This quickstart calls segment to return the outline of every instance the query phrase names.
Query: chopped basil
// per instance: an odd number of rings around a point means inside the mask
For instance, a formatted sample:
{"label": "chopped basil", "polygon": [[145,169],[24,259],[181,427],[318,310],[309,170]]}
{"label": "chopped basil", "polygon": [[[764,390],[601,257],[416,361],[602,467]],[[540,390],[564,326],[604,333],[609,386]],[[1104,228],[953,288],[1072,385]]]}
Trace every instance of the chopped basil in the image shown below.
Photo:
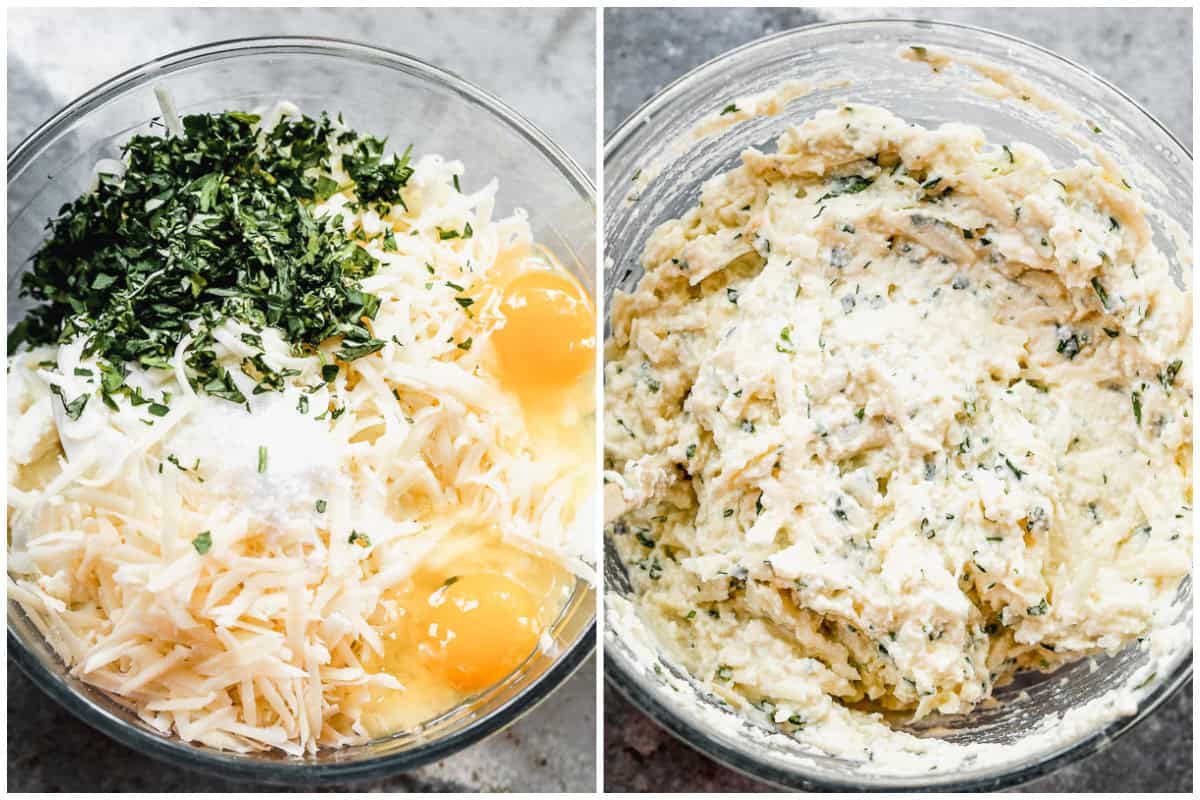
{"label": "chopped basil", "polygon": [[[100,356],[104,402],[111,408],[124,379],[123,364],[135,362],[148,369],[169,369],[180,344],[184,371],[196,390],[240,404],[246,400],[216,356],[214,331],[229,319],[254,328],[274,327],[294,350],[309,353],[333,335],[353,343],[370,341],[364,321],[375,318],[381,299],[360,289],[360,281],[376,272],[378,261],[340,228],[340,217],[314,217],[312,207],[338,189],[328,172],[342,145],[352,146],[340,161],[354,183],[359,204],[402,204],[400,193],[412,175],[407,156],[383,158],[384,141],[342,130],[330,118],[285,117],[266,130],[254,114],[230,113],[184,116],[181,136],[134,135],[123,147],[125,170],[122,176],[101,175],[93,189],[61,209],[22,283],[21,294],[41,301],[13,331],[8,346],[62,343],[83,335],[86,355]],[[359,347],[341,353],[349,361],[374,349]],[[259,348],[259,333],[246,333],[241,341]],[[262,391],[283,388],[277,383],[259,384]]]}

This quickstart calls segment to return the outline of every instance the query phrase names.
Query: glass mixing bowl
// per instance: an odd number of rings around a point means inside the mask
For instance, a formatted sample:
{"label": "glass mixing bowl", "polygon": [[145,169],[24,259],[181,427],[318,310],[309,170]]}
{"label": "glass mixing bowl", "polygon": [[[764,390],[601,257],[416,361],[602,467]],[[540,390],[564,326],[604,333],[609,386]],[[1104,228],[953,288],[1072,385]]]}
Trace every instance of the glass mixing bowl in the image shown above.
{"label": "glass mixing bowl", "polygon": [[[258,38],[204,45],[157,59],[110,80],[68,105],[17,146],[8,158],[8,324],[21,318],[28,304],[17,297],[19,276],[44,238],[44,224],[65,203],[87,190],[98,159],[120,157],[120,145],[134,134],[151,133],[150,122],[160,114],[153,89],[162,86],[170,92],[180,114],[248,109],[287,99],[307,113],[341,112],[352,129],[388,138],[391,146],[444,154],[466,164],[465,182],[499,179],[496,210],[528,209],[535,239],[547,246],[595,297],[596,289],[595,250],[596,208],[593,182],[569,156],[524,118],[491,95],[452,74],[402,54],[350,42],[312,38]],[[445,757],[511,724],[564,682],[593,650],[595,637],[595,590],[579,579],[570,599],[550,631],[554,653],[537,653],[500,685],[412,731],[300,760],[272,753],[245,755],[220,751],[160,735],[114,698],[68,674],[65,666],[14,601],[8,603],[8,655],[43,690],[82,720],[138,751],[225,777],[304,786],[316,783],[381,777]]]}
{"label": "glass mixing bowl", "polygon": [[[981,127],[993,142],[1031,142],[1060,164],[1084,156],[1078,144],[1063,136],[1064,121],[1026,101],[1002,102],[967,88],[985,81],[978,73],[956,65],[932,74],[929,65],[899,59],[900,48],[917,45],[932,51],[984,59],[1037,86],[1047,98],[1079,110],[1083,118],[1069,128],[1075,136],[1106,148],[1157,213],[1150,218],[1156,244],[1178,270],[1191,273],[1190,245],[1174,235],[1180,230],[1191,239],[1192,164],[1190,151],[1133,100],[1091,72],[1048,51],[1008,36],[966,26],[918,21],[868,20],[814,26],[776,34],[731,51],[677,79],[629,117],[608,140],[604,160],[605,202],[604,223],[606,308],[615,292],[633,290],[641,276],[640,255],[647,237],[661,223],[679,217],[697,202],[702,181],[736,166],[745,147],[773,150],[771,143],[787,125],[802,121],[820,109],[849,102],[879,105],[925,127],[961,121]],[[1150,713],[1191,677],[1191,637],[1185,635],[1136,694],[1137,713],[1105,723],[1063,727],[1058,741],[1003,760],[971,764],[950,772],[903,776],[866,771],[857,763],[803,749],[794,739],[722,708],[652,643],[638,642],[611,601],[605,604],[605,666],[607,680],[658,723],[700,752],[756,778],[794,789],[875,790],[887,789],[990,790],[1027,781],[1103,748]],[[1082,660],[1049,675],[1027,673],[995,693],[1002,703],[956,718],[939,720],[950,740],[961,743],[1018,743],[1027,731],[1124,684],[1150,661],[1146,652],[1132,646],[1115,655]],[[787,80],[803,80],[813,88],[772,116],[759,116],[698,139],[687,133],[739,98],[777,88]],[[628,576],[606,534],[604,571],[606,597],[630,595]],[[1190,578],[1182,585],[1171,611],[1191,632],[1192,592]]]}

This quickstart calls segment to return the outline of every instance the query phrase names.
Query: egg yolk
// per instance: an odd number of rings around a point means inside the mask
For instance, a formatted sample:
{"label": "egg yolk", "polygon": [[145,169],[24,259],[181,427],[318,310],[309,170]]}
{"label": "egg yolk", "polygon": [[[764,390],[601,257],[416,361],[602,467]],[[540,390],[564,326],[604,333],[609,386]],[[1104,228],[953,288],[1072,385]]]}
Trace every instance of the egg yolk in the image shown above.
{"label": "egg yolk", "polygon": [[578,381],[592,366],[595,349],[595,316],[591,303],[577,283],[565,273],[536,268],[518,275],[505,284],[500,303],[504,324],[491,335],[502,366],[504,380],[522,393],[569,386]]}
{"label": "egg yolk", "polygon": [[425,608],[418,611],[421,632],[417,649],[441,671],[448,683],[463,691],[478,692],[499,682],[515,670],[535,650],[538,640],[537,606],[530,594],[514,581],[502,575],[482,573],[452,578],[430,595]]}

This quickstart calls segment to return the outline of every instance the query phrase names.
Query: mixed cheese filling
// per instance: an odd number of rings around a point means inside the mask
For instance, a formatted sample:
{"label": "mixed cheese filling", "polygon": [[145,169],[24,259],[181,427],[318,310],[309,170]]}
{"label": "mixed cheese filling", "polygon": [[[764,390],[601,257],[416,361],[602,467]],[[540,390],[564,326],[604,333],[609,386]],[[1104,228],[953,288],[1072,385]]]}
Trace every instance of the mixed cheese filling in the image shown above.
{"label": "mixed cheese filling", "polygon": [[534,238],[526,214],[495,215],[496,181],[469,188],[462,164],[435,156],[385,155],[385,142],[350,130],[338,119],[310,119],[285,103],[266,112],[167,117],[168,136],[135,136],[120,161],[102,163],[92,190],[60,212],[22,285],[38,304],[10,336],[8,423],[9,592],[78,678],[121,697],[151,726],[187,740],[239,751],[273,748],[299,755],[408,729],[490,689],[551,641],[548,632],[591,561],[594,310],[588,294]]}
{"label": "mixed cheese filling", "polygon": [[707,687],[734,706],[764,710],[781,729],[818,746],[863,754],[863,744],[889,735],[880,712],[897,712],[901,720],[968,712],[1020,670],[1049,670],[1089,654],[1116,651],[1153,631],[1191,567],[1191,298],[1154,244],[1139,195],[1123,178],[1089,162],[1057,167],[1030,145],[989,143],[978,128],[953,124],[929,131],[874,107],[848,106],[825,111],[782,134],[775,152],[745,151],[740,166],[705,182],[697,207],[657,228],[641,255],[646,272],[634,292],[616,297],[606,359],[605,472],[608,528],[635,586],[635,610],[667,652]]}

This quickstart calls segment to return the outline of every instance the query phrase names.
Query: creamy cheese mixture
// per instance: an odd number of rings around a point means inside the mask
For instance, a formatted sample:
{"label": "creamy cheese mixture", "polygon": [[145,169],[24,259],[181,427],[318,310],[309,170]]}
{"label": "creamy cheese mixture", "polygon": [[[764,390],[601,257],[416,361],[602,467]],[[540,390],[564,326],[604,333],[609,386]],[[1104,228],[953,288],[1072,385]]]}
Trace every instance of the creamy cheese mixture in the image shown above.
{"label": "creamy cheese mixture", "polygon": [[1085,161],[1058,168],[1032,146],[988,143],[978,128],[954,124],[927,131],[876,107],[849,106],[825,111],[780,136],[775,153],[747,150],[739,167],[705,182],[698,207],[656,229],[641,258],[646,272],[634,293],[615,299],[606,367],[606,509],[613,537],[634,583],[638,613],[679,663],[728,702],[765,709],[783,730],[825,747],[848,730],[879,724],[874,711],[896,710],[909,718],[969,711],[1020,670],[1048,670],[1091,653],[1116,650],[1149,632],[1192,565],[1190,300],[1153,244],[1139,196],[1120,176]]}

